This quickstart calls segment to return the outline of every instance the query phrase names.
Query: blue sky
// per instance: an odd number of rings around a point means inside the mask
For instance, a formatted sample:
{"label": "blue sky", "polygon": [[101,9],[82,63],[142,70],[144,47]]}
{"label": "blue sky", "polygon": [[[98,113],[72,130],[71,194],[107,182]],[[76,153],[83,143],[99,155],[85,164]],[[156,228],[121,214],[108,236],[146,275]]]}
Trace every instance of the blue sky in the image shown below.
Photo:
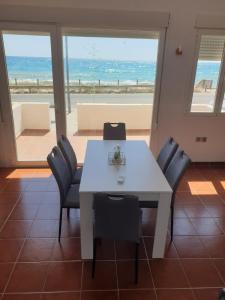
{"label": "blue sky", "polygon": [[[81,58],[119,60],[155,61],[156,61],[158,41],[157,40],[125,38],[113,38],[91,37],[68,37],[69,53],[69,58]],[[5,50],[7,56],[19,56],[42,57],[51,57],[50,44],[50,40],[48,36],[29,35],[3,34]]]}

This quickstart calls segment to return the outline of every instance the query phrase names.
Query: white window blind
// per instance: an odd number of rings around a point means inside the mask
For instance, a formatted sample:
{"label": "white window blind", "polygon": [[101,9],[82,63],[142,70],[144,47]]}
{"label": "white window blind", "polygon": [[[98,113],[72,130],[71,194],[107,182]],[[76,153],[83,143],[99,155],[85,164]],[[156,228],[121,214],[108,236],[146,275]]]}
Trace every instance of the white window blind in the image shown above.
{"label": "white window blind", "polygon": [[199,56],[199,60],[214,61],[221,61],[222,58],[225,41],[225,36],[217,36],[207,35],[203,35],[201,39]]}

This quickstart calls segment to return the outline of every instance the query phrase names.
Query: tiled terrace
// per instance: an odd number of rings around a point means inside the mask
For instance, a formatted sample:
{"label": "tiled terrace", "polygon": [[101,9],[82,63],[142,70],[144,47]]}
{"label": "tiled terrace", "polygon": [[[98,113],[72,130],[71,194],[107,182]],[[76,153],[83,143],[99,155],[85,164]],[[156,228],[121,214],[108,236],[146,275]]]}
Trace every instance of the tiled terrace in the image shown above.
{"label": "tiled terrace", "polygon": [[91,278],[91,262],[81,262],[80,251],[79,212],[75,210],[71,213],[70,221],[64,216],[61,246],[57,240],[59,205],[59,198],[56,185],[48,169],[34,169],[0,170],[0,295],[0,299],[25,300],[73,299],[80,300],[102,299],[106,300],[125,299],[134,300],[138,299],[159,300],[215,300],[221,287],[225,286],[225,168],[212,167],[193,167],[189,169],[179,187],[176,199],[175,228],[174,242],[169,243],[169,234],[165,259],[151,259],[153,237],[156,211],[144,209],[143,216],[143,234],[140,255],[140,269],[138,286],[133,283],[133,246],[125,243],[103,243],[98,249],[98,260],[96,266],[96,279]]}
{"label": "tiled terrace", "polygon": [[[56,134],[55,130],[51,129],[50,131],[42,130],[24,130],[22,134],[16,139],[18,160],[21,161],[45,161],[48,154],[56,143]],[[84,161],[84,157],[87,143],[88,140],[92,139],[97,140],[101,140],[103,136],[103,132],[99,130],[87,130],[83,131],[80,131],[73,134],[68,134],[68,137],[76,152],[78,162],[82,163]],[[149,144],[150,136],[149,137],[150,131],[148,130],[127,130],[127,140],[145,140],[147,144]]]}

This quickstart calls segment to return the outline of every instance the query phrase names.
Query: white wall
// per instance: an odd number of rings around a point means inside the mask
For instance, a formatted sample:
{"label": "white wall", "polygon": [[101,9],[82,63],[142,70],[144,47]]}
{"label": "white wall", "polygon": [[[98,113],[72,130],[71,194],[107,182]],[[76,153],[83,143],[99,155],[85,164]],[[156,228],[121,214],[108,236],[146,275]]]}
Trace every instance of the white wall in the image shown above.
{"label": "white wall", "polygon": [[[33,0],[0,0],[0,4],[7,4],[10,8],[6,9],[7,6],[0,7],[0,20],[15,20],[19,18],[26,20],[32,19],[36,22],[38,18],[43,21],[49,15],[49,21],[55,20],[60,23],[64,18],[66,21],[68,11],[72,14],[72,6],[77,15],[80,11],[84,13],[87,8],[88,18],[83,20],[83,24],[93,25],[97,21],[93,19],[91,24],[90,21],[92,8],[96,13],[99,9],[108,10],[108,16],[111,11],[112,17],[117,15],[115,10],[128,11],[161,11],[170,13],[170,20],[167,32],[161,91],[159,117],[159,125],[152,135],[152,147],[156,153],[166,137],[170,135],[174,136],[191,157],[193,161],[225,161],[225,117],[219,116],[210,117],[204,116],[189,116],[185,112],[187,102],[188,88],[190,83],[195,44],[196,31],[194,27],[196,20],[198,14],[203,13],[213,15],[225,15],[225,0],[219,0],[215,1],[209,0],[135,0],[116,0],[112,1],[98,0],[66,0],[62,1],[58,0],[39,0],[38,2]],[[19,5],[19,3],[26,5],[39,5],[39,10],[30,8],[29,13],[22,7],[23,15],[12,5]],[[195,136],[207,136],[208,140],[206,144],[196,143]],[[99,14],[97,25],[101,24],[103,28],[106,21],[106,14]],[[175,56],[175,50],[179,44],[183,47],[183,56]],[[54,6],[54,9],[47,10],[40,7],[43,5],[50,7]],[[41,17],[36,14],[42,11],[46,13]],[[141,15],[134,22],[141,22]],[[57,7],[65,7],[60,9],[58,13]]]}
{"label": "white wall", "polygon": [[151,128],[152,114],[152,105],[150,104],[96,104],[85,103],[83,104],[77,104],[77,120],[78,130],[102,130],[104,122],[126,122],[126,130],[145,130]]}

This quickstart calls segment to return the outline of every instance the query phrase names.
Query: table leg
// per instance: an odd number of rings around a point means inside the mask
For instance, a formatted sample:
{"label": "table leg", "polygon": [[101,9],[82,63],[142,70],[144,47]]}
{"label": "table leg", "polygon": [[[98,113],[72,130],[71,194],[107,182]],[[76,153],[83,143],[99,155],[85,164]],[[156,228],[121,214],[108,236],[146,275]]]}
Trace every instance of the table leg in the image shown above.
{"label": "table leg", "polygon": [[157,212],[157,216],[155,234],[153,248],[153,252],[152,257],[155,258],[163,258],[164,256],[166,241],[168,226],[168,225],[170,214],[171,194],[172,193],[161,193],[159,199],[158,207]]}
{"label": "table leg", "polygon": [[80,193],[80,221],[81,241],[81,255],[82,259],[92,259],[93,257],[93,211],[92,207],[93,199],[93,195],[90,193]]}

